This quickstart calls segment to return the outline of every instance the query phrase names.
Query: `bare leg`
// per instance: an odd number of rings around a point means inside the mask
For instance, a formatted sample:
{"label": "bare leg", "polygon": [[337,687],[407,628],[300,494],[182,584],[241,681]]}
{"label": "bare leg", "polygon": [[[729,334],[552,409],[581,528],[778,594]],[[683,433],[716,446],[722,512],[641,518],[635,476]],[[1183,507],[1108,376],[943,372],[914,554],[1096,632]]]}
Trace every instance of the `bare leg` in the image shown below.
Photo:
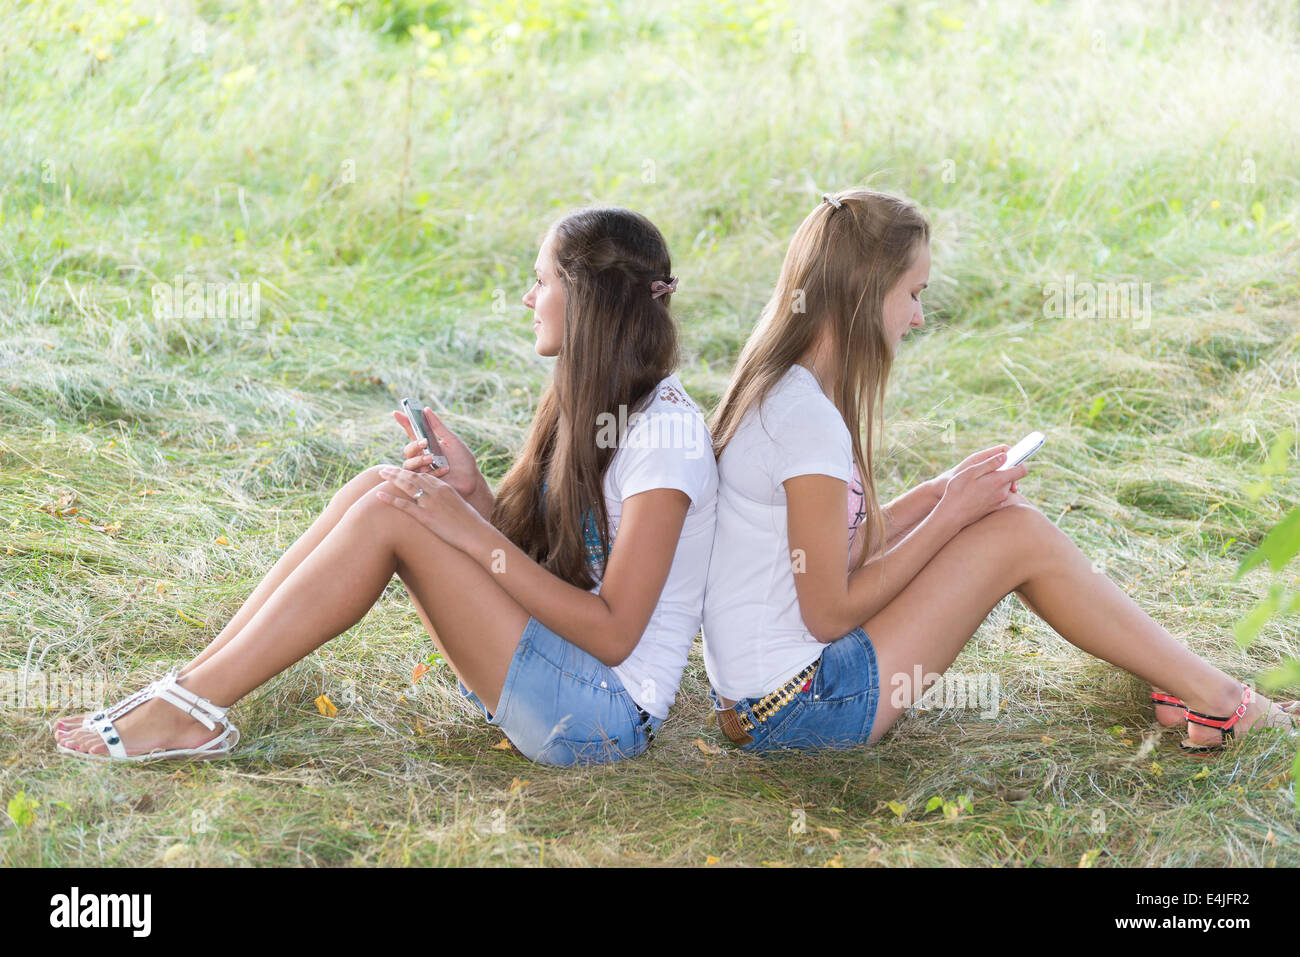
{"label": "bare leg", "polygon": [[[187,674],[182,686],[222,707],[229,705],[360,620],[373,605],[396,571],[427,615],[436,642],[458,676],[492,710],[496,709],[510,661],[530,615],[476,561],[448,544],[396,508],[364,494],[236,635]],[[150,700],[116,722],[129,754],[163,747],[193,747],[216,735],[164,701]],[[104,746],[92,729],[74,729],[62,739],[65,745],[102,754]],[[383,486],[396,496],[405,494],[387,483]]]}
{"label": "bare leg", "polygon": [[[1062,636],[1078,647],[1182,698],[1193,710],[1216,715],[1229,714],[1241,700],[1241,684],[1197,656],[1151,619],[1106,576],[1093,571],[1090,560],[1045,516],[1032,506],[1019,504],[998,509],[956,534],[887,607],[863,625],[877,652],[883,693],[869,740],[879,740],[906,707],[918,699],[925,689],[914,689],[900,705],[894,699],[895,676],[910,677],[918,663],[924,673],[944,673],[996,603],[1014,590]],[[1255,697],[1238,733],[1272,710],[1267,699]],[[1194,744],[1217,743],[1219,732],[1194,725],[1188,734]]]}
{"label": "bare leg", "polygon": [[[208,659],[238,634],[274,592],[325,538],[351,506],[364,495],[384,482],[378,471],[384,465],[377,465],[361,472],[336,492],[327,506],[313,523],[277,561],[237,612],[211,642],[180,671],[181,676],[187,675],[198,664]],[[55,723],[56,728],[80,727],[88,713],[61,719]]]}
{"label": "bare leg", "polygon": [[[1152,701],[1154,714],[1157,720],[1162,725],[1169,728],[1186,724],[1182,709],[1170,704]],[[1025,607],[1040,618],[1044,618],[1041,612],[1035,608],[1023,589],[1016,588],[1015,593]],[[1009,498],[1012,503],[1032,506],[1032,503],[1019,493],[1015,493]],[[1163,688],[1152,686],[1152,692],[1168,693]]]}

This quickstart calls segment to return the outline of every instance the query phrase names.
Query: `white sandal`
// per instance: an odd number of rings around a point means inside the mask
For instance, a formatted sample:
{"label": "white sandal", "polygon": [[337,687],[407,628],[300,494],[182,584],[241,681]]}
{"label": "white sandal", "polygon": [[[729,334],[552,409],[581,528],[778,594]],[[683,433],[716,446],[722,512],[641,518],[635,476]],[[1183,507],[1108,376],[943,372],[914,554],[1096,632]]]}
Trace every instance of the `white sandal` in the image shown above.
{"label": "white sandal", "polygon": [[[225,717],[229,708],[219,707],[177,684],[178,668],[169,672],[162,678],[83,722],[83,726],[93,727],[108,748],[108,754],[96,754],[70,748],[60,743],[56,746],[59,752],[75,757],[89,760],[138,762],[150,760],[182,757],[215,758],[227,756],[238,742],[240,731]],[[155,751],[129,756],[113,721],[152,698],[161,698],[188,714],[210,730],[216,730],[218,722],[225,727],[223,733],[196,748]]]}

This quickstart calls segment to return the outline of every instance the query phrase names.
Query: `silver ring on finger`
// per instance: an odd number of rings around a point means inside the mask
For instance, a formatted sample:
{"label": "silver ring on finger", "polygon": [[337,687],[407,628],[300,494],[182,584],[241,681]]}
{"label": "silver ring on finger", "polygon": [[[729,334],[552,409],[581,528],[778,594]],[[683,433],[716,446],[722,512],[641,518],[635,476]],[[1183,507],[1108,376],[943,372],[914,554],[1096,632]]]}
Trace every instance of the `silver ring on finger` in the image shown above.
{"label": "silver ring on finger", "polygon": [[413,500],[417,500],[423,495],[424,495],[426,490],[422,488],[417,489],[413,496]]}

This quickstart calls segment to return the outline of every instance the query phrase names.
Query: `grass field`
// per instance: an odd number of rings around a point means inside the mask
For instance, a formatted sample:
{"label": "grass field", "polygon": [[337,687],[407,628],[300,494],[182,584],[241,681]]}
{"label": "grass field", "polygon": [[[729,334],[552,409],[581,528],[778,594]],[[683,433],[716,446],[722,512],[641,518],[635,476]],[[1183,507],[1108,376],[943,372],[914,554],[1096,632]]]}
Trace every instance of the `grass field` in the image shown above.
{"label": "grass field", "polygon": [[[982,448],[1040,429],[1050,437],[1020,488],[1159,622],[1225,670],[1251,680],[1300,650],[1295,616],[1272,619],[1244,652],[1231,625],[1293,570],[1232,578],[1242,557],[1300,498],[1295,467],[1260,498],[1249,494],[1276,434],[1300,427],[1300,115],[1300,17],[1293,3],[881,4],[490,2],[426,9],[425,27],[395,3],[0,3],[0,669],[103,676],[112,700],[199,651],[348,477],[399,452],[390,412],[402,394],[422,395],[477,451],[489,479],[504,473],[548,374],[521,304],[540,234],[565,210],[595,202],[634,207],[660,225],[675,257],[686,388],[711,411],[779,270],[788,239],[823,191],[864,183],[915,197],[935,224],[927,326],[903,345],[891,384],[880,483],[888,498]],[[11,865],[466,864],[1293,866],[1300,863],[1292,743],[1264,731],[1227,756],[1188,760],[1153,724],[1144,684],[1074,649],[1011,597],[996,607],[954,667],[999,676],[1003,705],[995,718],[938,708],[906,718],[876,747],[845,753],[760,759],[733,750],[708,722],[707,683],[697,645],[672,716],[647,756],[607,768],[556,771],[520,759],[460,699],[445,665],[411,681],[434,648],[397,579],[363,622],[241,701],[232,712],[246,743],[225,763],[103,767],[59,758],[46,726],[57,711],[4,704],[0,721],[0,862]],[[154,288],[178,280],[258,284],[257,315],[158,315]],[[1050,303],[1065,288],[1134,291],[1146,308],[1135,313]]]}

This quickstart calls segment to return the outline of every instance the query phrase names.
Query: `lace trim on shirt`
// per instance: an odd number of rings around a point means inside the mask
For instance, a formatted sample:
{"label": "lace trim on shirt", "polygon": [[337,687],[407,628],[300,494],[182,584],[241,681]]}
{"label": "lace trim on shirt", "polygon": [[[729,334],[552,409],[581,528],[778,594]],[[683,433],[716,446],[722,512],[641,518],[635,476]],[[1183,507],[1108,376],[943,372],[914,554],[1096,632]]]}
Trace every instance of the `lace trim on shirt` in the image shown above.
{"label": "lace trim on shirt", "polygon": [[659,399],[673,404],[685,406],[697,412],[701,411],[697,405],[683,392],[670,384],[664,384],[659,387],[658,394]]}

